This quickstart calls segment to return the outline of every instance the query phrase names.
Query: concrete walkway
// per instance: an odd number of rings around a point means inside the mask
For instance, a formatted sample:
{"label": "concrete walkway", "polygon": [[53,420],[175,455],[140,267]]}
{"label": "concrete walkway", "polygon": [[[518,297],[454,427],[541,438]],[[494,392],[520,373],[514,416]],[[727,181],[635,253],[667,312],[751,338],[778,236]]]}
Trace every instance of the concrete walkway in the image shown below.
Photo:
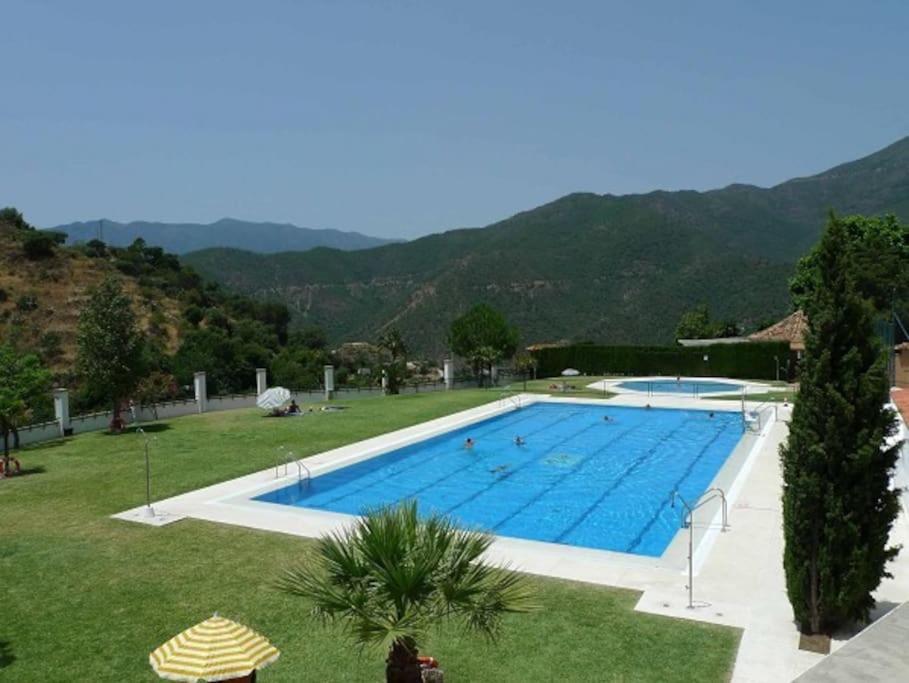
{"label": "concrete walkway", "polygon": [[834,653],[824,659],[797,679],[798,683],[851,683],[857,681],[886,683],[909,680],[909,603],[904,603],[868,627]]}

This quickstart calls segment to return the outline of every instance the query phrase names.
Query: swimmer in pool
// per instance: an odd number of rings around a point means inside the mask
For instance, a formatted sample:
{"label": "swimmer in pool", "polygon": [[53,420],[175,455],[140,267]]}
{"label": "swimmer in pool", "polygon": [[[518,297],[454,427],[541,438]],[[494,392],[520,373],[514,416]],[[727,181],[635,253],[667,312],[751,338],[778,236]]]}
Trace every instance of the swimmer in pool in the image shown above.
{"label": "swimmer in pool", "polygon": [[514,439],[514,444],[518,446],[522,446],[526,444],[525,440],[520,436],[516,436]]}
{"label": "swimmer in pool", "polygon": [[467,449],[472,449],[475,444],[474,440],[469,437],[465,440],[464,444],[464,448]]}
{"label": "swimmer in pool", "polygon": [[604,422],[613,422],[613,418],[612,417],[608,415],[604,415],[603,418]]}

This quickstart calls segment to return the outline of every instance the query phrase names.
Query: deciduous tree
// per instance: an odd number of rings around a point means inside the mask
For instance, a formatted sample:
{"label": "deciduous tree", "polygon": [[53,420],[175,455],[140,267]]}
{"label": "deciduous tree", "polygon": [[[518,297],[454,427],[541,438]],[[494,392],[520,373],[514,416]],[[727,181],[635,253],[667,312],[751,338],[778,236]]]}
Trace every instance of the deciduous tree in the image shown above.
{"label": "deciduous tree", "polygon": [[450,329],[449,341],[452,351],[467,360],[471,365],[479,381],[482,381],[482,374],[485,369],[491,372],[492,365],[500,359],[512,357],[517,347],[518,339],[517,329],[509,325],[503,315],[486,304],[478,304],[453,322]]}
{"label": "deciduous tree", "polygon": [[[836,219],[842,226],[845,234],[842,247],[849,252],[848,266],[852,272],[855,285],[862,296],[870,300],[878,311],[888,311],[895,301],[905,303],[909,296],[909,225],[902,224],[892,214],[880,217],[850,216]],[[819,244],[799,260],[795,273],[789,282],[790,293],[793,305],[796,309],[802,309],[809,314],[821,282]]]}
{"label": "deciduous tree", "polygon": [[400,332],[397,328],[390,328],[381,335],[378,341],[378,346],[388,354],[390,361],[383,364],[387,379],[387,386],[386,390],[388,394],[398,394],[400,385],[404,378],[406,371],[406,363],[407,347]]}
{"label": "deciduous tree", "polygon": [[109,277],[90,293],[88,302],[80,316],[78,332],[78,350],[77,367],[87,389],[95,395],[106,397],[112,407],[111,429],[116,431],[122,428],[120,413],[122,404],[136,386],[142,371],[142,343],[130,299],[116,279]]}
{"label": "deciduous tree", "polygon": [[49,371],[43,367],[37,355],[31,354],[21,354],[8,344],[0,345],[0,433],[3,439],[3,474],[10,472],[10,435],[15,434],[18,428],[30,420],[38,406],[48,400],[51,378]]}

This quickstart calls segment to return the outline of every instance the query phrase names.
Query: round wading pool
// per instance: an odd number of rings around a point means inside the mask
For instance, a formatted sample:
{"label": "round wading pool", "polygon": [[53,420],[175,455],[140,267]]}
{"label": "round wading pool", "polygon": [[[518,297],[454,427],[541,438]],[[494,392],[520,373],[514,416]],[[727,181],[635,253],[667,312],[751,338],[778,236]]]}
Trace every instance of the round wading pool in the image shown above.
{"label": "round wading pool", "polygon": [[655,380],[634,380],[622,382],[617,385],[618,388],[647,393],[664,393],[694,395],[705,395],[740,391],[743,385],[737,383],[705,380],[686,380],[659,379]]}

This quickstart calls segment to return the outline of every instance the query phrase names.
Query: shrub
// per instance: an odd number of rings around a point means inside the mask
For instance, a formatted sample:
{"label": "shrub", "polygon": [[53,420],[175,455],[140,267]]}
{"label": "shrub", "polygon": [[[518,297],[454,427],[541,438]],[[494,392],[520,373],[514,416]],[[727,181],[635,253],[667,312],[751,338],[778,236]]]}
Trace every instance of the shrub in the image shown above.
{"label": "shrub", "polygon": [[39,349],[41,357],[48,362],[55,360],[62,355],[62,340],[60,334],[56,332],[50,331],[43,334],[39,340]]}
{"label": "shrub", "polygon": [[54,234],[43,231],[30,231],[24,238],[22,244],[26,257],[32,260],[37,260],[49,257],[54,254],[54,248],[57,243],[57,240]]}
{"label": "shrub", "polygon": [[204,317],[204,313],[201,308],[191,303],[184,311],[184,317],[188,322],[194,326],[198,326]]}
{"label": "shrub", "polygon": [[789,356],[788,344],[784,342],[747,342],[738,344],[716,344],[700,347],[612,346],[582,345],[548,348],[535,352],[540,376],[553,376],[570,367],[587,374],[715,376],[750,379],[775,379],[777,363],[784,364]]}
{"label": "shrub", "polygon": [[224,312],[217,308],[209,308],[205,314],[205,318],[207,326],[213,328],[217,328],[230,333],[231,328],[230,321]]}
{"label": "shrub", "polygon": [[23,214],[14,207],[6,207],[1,209],[0,210],[0,222],[5,222],[19,229],[26,230],[32,230],[34,229],[24,218]]}
{"label": "shrub", "polygon": [[30,294],[28,295],[23,295],[19,297],[16,303],[17,309],[22,312],[30,312],[36,310],[38,307],[38,301],[36,296]]}
{"label": "shrub", "polygon": [[84,247],[85,254],[90,257],[95,258],[105,257],[108,253],[106,244],[102,241],[97,239],[91,239]]}

